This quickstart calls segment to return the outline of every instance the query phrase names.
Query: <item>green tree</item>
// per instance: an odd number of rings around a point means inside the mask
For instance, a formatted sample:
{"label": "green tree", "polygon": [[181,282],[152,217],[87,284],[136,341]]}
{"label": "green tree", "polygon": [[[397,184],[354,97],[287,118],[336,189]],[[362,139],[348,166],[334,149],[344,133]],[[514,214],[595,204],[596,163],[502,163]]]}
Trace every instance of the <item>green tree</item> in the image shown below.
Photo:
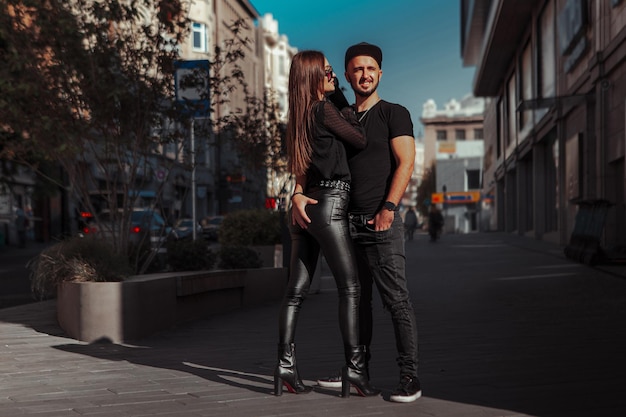
{"label": "green tree", "polygon": [[[181,157],[168,160],[161,158],[159,163],[170,164],[191,160],[185,145],[187,119],[174,99],[174,76],[181,45],[189,35],[190,22],[187,17],[190,0],[0,0],[0,106],[0,158],[5,166],[27,165],[40,176],[64,188],[89,212],[98,213],[92,193],[98,189],[104,206],[113,212],[112,233],[117,253],[129,254],[130,213],[134,203],[134,190],[141,189],[149,179],[160,150],[166,145],[173,146]],[[232,24],[233,38],[216,47],[208,66],[186,74],[179,82],[188,86],[196,86],[199,94],[214,106],[227,103],[232,92],[239,88],[246,92],[243,74],[238,64],[244,58],[243,47],[249,40],[240,38],[238,30],[244,23],[239,21]],[[198,134],[207,136],[230,125],[240,125],[245,133],[260,119],[266,121],[264,109],[252,114],[253,106],[218,118],[208,116],[198,128]],[[267,144],[266,138],[242,133],[236,138],[244,148],[246,143]],[[63,170],[62,179],[48,174],[50,164],[58,164]],[[136,272],[144,272],[152,260],[136,258]],[[245,124],[240,119],[245,116],[249,119]]]}

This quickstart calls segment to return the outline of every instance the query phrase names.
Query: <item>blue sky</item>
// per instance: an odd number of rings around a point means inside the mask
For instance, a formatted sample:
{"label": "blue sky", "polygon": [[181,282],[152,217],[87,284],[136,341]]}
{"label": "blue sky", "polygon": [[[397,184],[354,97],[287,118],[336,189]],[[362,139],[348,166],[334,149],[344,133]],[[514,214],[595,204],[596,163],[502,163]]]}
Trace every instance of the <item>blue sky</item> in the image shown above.
{"label": "blue sky", "polygon": [[460,99],[471,92],[475,68],[463,68],[460,50],[460,0],[368,0],[352,1],[340,0],[311,2],[302,0],[250,0],[253,5],[261,15],[271,12],[278,23],[279,33],[287,36],[290,44],[299,50],[314,49],[324,52],[339,77],[340,84],[348,88],[347,98],[353,103],[354,97],[343,76],[345,51],[350,45],[364,41],[376,44],[383,50],[383,76],[379,89],[382,99],[401,104],[410,110],[415,128],[415,135],[419,135],[423,129],[419,121],[423,104],[430,98],[434,99],[439,109],[452,98]]}

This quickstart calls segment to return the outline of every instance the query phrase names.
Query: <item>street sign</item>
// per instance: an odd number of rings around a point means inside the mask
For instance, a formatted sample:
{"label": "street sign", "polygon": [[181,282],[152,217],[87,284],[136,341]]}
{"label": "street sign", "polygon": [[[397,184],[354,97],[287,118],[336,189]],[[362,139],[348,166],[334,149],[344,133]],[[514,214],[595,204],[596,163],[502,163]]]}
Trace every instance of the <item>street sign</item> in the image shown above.
{"label": "street sign", "polygon": [[464,192],[455,192],[437,193],[433,193],[431,197],[431,202],[434,204],[459,204],[472,203],[479,202],[481,198],[480,191],[466,191]]}
{"label": "street sign", "polygon": [[208,79],[209,75],[209,60],[188,60],[186,61],[175,61],[175,93],[176,101],[183,106],[183,111],[197,118],[207,116],[210,110],[209,89]]}

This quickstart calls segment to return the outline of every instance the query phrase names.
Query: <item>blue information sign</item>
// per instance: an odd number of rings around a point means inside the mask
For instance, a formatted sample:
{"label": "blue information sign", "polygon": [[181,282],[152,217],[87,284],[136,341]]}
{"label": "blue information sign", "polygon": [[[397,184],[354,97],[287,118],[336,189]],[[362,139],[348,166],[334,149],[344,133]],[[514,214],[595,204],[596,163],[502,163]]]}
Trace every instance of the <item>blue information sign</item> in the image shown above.
{"label": "blue information sign", "polygon": [[208,92],[209,85],[208,81],[209,73],[209,60],[185,60],[185,61],[175,61],[175,91],[176,101],[181,104],[185,112],[195,117],[207,117],[210,109],[209,90]]}

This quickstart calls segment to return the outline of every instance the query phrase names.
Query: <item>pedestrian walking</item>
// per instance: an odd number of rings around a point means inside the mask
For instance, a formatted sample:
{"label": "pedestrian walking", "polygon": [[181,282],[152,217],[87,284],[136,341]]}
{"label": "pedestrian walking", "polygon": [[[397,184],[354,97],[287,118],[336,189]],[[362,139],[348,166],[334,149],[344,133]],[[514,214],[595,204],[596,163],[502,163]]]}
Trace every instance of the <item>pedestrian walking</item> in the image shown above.
{"label": "pedestrian walking", "polygon": [[412,206],[407,209],[405,214],[404,223],[406,235],[406,240],[412,241],[414,237],[414,233],[418,226],[418,220],[417,215],[415,210]]}
{"label": "pedestrian walking", "polygon": [[28,224],[28,219],[23,209],[18,207],[16,210],[16,214],[15,223],[18,239],[18,245],[21,249],[26,247],[26,243]]}
{"label": "pedestrian walking", "polygon": [[431,242],[436,242],[440,237],[444,222],[444,219],[439,209],[435,205],[431,205],[430,207],[428,219],[428,230]]}

